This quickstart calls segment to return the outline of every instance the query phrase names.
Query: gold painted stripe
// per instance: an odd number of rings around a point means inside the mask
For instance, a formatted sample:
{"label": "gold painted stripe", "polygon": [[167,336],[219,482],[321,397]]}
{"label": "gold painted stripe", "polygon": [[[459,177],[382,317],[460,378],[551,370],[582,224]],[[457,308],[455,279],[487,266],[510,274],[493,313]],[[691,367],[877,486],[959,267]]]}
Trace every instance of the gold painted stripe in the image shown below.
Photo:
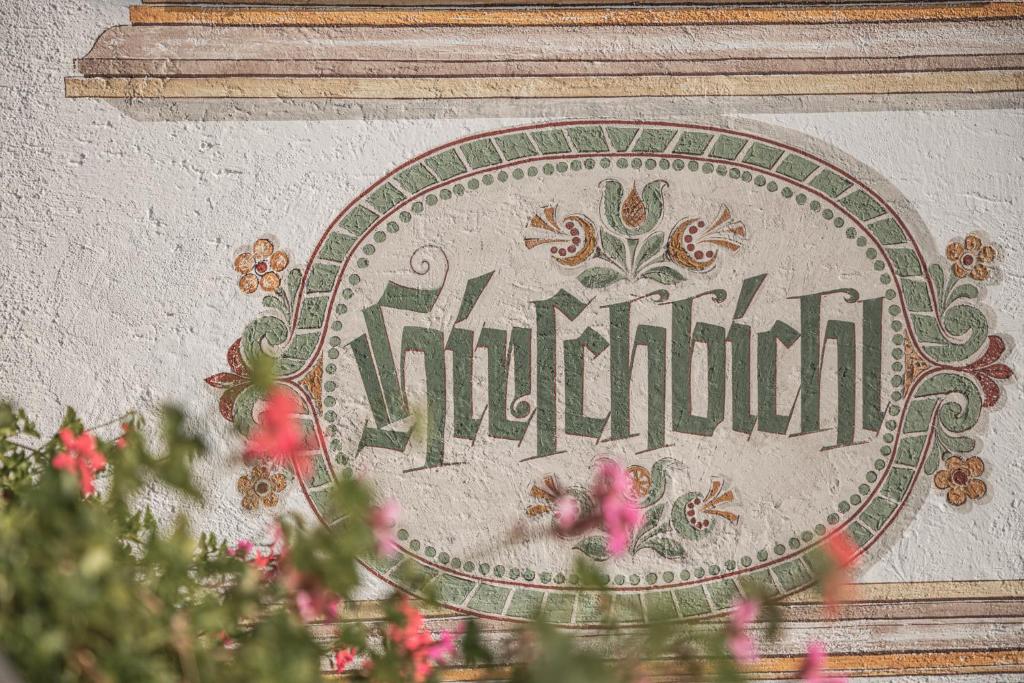
{"label": "gold painted stripe", "polygon": [[365,8],[279,8],[134,5],[129,10],[133,24],[193,24],[223,26],[371,26],[383,27],[422,26],[588,26],[730,24],[816,24],[868,22],[944,21],[1024,18],[1024,2],[991,2],[953,5],[911,5],[887,6],[760,8],[731,7],[618,9],[610,8],[429,9]]}
{"label": "gold painted stripe", "polygon": [[961,93],[1011,92],[1024,91],[1024,70],[1010,70],[873,74],[797,74],[693,76],[493,77],[410,78],[317,77],[66,78],[66,96],[72,97],[123,98],[291,98],[314,99],[334,98],[355,99],[551,98],[686,96],[835,95],[868,94]]}
{"label": "gold painted stripe", "polygon": [[[851,588],[850,602],[867,602],[900,603],[909,601],[932,600],[1010,599],[1017,598],[1024,598],[1024,580],[992,580],[978,581],[964,580],[959,581],[908,582],[904,583],[876,583],[854,584]],[[820,597],[814,590],[807,590],[783,599],[782,602],[789,604],[822,604]]]}
{"label": "gold painted stripe", "polygon": [[[852,676],[947,675],[978,673],[1015,673],[1024,671],[1024,650],[999,651],[921,652],[851,655],[829,655],[827,673]],[[438,670],[442,681],[471,681],[506,680],[513,671],[510,666],[449,668]],[[803,657],[765,657],[745,670],[754,678],[774,677],[799,672],[804,662]],[[674,680],[690,671],[678,662],[649,662],[640,666],[644,673],[655,679],[670,677]]]}

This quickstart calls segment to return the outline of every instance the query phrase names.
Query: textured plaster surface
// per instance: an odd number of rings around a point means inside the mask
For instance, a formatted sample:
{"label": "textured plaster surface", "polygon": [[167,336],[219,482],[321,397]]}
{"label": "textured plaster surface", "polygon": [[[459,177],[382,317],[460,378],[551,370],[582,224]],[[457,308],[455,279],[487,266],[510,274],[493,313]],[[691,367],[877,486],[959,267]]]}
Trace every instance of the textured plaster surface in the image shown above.
{"label": "textured plaster surface", "polygon": [[[1008,363],[1022,373],[1013,341],[1024,337],[1024,202],[1024,105],[1016,96],[976,99],[959,96],[834,102],[760,99],[406,104],[279,103],[125,103],[64,99],[62,80],[102,28],[126,21],[126,2],[31,3],[0,1],[6,59],[0,92],[0,140],[4,182],[0,186],[0,396],[12,397],[39,417],[45,430],[55,426],[67,404],[76,406],[89,426],[109,422],[133,407],[149,413],[166,400],[186,406],[196,427],[209,435],[211,455],[198,469],[208,500],[201,508],[155,490],[146,501],[165,517],[184,511],[198,527],[230,538],[262,535],[270,518],[242,511],[236,490],[238,440],[216,411],[216,394],[201,380],[226,368],[224,351],[259,310],[259,298],[238,292],[233,256],[259,236],[271,236],[296,265],[303,263],[332,218],[355,195],[400,162],[459,136],[522,123],[589,116],[692,120],[706,114],[735,115],[789,128],[823,139],[873,168],[910,200],[930,230],[937,255],[948,241],[976,230],[999,248],[996,281],[985,294],[995,330],[1011,341]],[[874,553],[865,581],[1024,578],[1024,472],[1021,383],[1011,383],[979,434],[990,493],[982,503],[955,510],[929,488],[916,514],[889,533],[887,547]],[[295,486],[283,504],[302,508]]]}

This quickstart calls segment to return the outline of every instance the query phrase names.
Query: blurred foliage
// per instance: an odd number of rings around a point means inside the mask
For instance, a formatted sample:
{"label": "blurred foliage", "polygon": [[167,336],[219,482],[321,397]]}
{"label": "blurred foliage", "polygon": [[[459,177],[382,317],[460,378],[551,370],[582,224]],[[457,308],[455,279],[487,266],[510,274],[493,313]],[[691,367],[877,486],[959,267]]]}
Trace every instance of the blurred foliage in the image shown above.
{"label": "blurred foliage", "polygon": [[[356,479],[340,479],[333,498],[344,522],[331,528],[291,516],[281,518],[278,547],[237,548],[211,536],[191,534],[184,517],[158,523],[149,511],[136,505],[153,486],[165,486],[198,503],[201,495],[191,475],[195,461],[206,452],[202,440],[187,430],[183,414],[169,407],[160,416],[158,445],[147,444],[137,418],[129,418],[118,440],[96,440],[109,465],[98,477],[99,495],[83,497],[76,475],[50,466],[63,445],[56,436],[44,441],[26,415],[7,403],[0,405],[0,651],[23,682],[289,682],[322,681],[337,649],[355,648],[357,676],[379,681],[409,680],[408,652],[387,638],[388,624],[403,626],[405,620],[397,597],[388,602],[383,623],[345,619],[346,605],[361,581],[356,558],[376,552],[375,534],[366,521],[374,503],[374,493]],[[693,675],[712,681],[738,681],[740,674],[726,649],[727,625],[692,627],[676,625],[622,629],[608,616],[606,642],[616,642],[614,658],[539,620],[522,628],[514,642],[499,658],[486,625],[467,618],[460,623],[460,661],[466,665],[489,665],[504,661],[522,662],[498,669],[517,683],[622,683],[639,680],[642,661],[667,657],[690,663]],[[339,598],[341,627],[311,629],[295,607],[300,589]],[[582,589],[605,587],[600,571],[585,562],[574,568]],[[79,434],[86,429],[70,409],[61,424]],[[424,680],[436,680],[439,672],[433,670]]]}

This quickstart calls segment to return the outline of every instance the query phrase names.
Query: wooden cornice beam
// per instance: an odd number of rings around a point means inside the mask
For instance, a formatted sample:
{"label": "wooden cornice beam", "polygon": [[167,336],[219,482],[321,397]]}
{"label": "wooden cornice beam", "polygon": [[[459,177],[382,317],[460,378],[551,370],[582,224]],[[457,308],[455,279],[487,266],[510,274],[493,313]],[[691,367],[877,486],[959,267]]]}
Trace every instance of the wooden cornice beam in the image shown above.
{"label": "wooden cornice beam", "polygon": [[1024,18],[1024,2],[1002,2],[938,4],[916,2],[896,5],[886,4],[865,6],[697,7],[664,6],[644,7],[477,7],[473,8],[381,7],[233,6],[201,4],[181,5],[135,5],[130,8],[130,20],[136,25],[279,26],[367,26],[386,27],[461,26],[659,26],[805,24],[837,24],[875,22],[976,21]]}

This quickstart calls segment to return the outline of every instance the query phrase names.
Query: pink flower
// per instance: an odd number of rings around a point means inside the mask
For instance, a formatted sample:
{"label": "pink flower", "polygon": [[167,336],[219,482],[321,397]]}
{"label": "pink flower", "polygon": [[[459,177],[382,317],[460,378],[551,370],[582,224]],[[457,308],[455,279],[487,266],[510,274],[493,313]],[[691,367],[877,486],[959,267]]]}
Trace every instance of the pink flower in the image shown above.
{"label": "pink flower", "polygon": [[641,522],[641,512],[628,498],[631,487],[630,481],[624,469],[616,463],[607,460],[602,463],[592,488],[592,495],[597,501],[602,524],[608,536],[608,550],[611,555],[616,556],[623,554],[627,548],[631,534]]}
{"label": "pink flower", "polygon": [[829,677],[824,675],[824,671],[827,658],[824,646],[819,642],[813,642],[808,645],[806,659],[800,671],[800,680],[810,683],[846,683],[846,679],[842,677]]}
{"label": "pink flower", "polygon": [[[442,631],[436,641],[435,641],[426,648],[424,659],[431,663],[438,663],[454,655],[456,647],[455,633],[450,631]],[[429,671],[425,673],[429,674]]]}
{"label": "pink flower", "polygon": [[409,602],[403,595],[399,604],[399,610],[403,615],[405,624],[389,624],[386,637],[409,659],[412,683],[423,683],[437,665],[454,653],[455,647],[455,633],[443,631],[436,640],[424,626],[422,615]]}
{"label": "pink flower", "polygon": [[127,440],[132,428],[131,423],[122,423],[122,434],[115,441],[115,446],[122,449],[126,448],[128,444]]}
{"label": "pink flower", "polygon": [[92,434],[86,432],[77,436],[70,428],[62,428],[59,433],[59,437],[66,450],[57,453],[52,462],[52,466],[56,469],[70,472],[78,478],[83,497],[95,493],[94,480],[95,473],[105,468],[107,464],[105,457],[97,450],[96,441]]}
{"label": "pink flower", "polygon": [[748,632],[748,627],[757,617],[760,607],[757,601],[748,599],[737,602],[734,606],[729,623],[726,645],[735,660],[742,664],[750,664],[756,661],[758,657],[755,644],[751,636]]}
{"label": "pink flower", "polygon": [[306,478],[310,474],[312,467],[311,457],[307,451],[313,446],[308,438],[304,435],[302,426],[296,417],[300,411],[300,404],[292,394],[282,389],[273,389],[268,394],[265,408],[261,414],[258,422],[249,435],[244,456],[247,462],[253,459],[267,459],[279,466],[292,468],[299,477]]}
{"label": "pink flower", "polygon": [[280,558],[280,556],[272,552],[264,554],[262,551],[257,551],[250,562],[255,568],[261,571],[268,577],[272,575]]}
{"label": "pink flower", "polygon": [[254,545],[251,541],[242,539],[234,547],[228,548],[227,553],[230,556],[242,559],[247,559],[249,555],[254,549]]}
{"label": "pink flower", "polygon": [[334,659],[335,669],[335,673],[343,673],[349,664],[355,660],[356,654],[356,650],[353,648],[349,648],[345,649],[339,650],[335,653]]}
{"label": "pink flower", "polygon": [[852,582],[850,574],[859,550],[858,546],[842,531],[837,531],[826,538],[823,545],[829,560],[829,567],[826,575],[821,578],[820,583],[827,614],[834,617],[838,612],[840,605],[848,599],[848,588]]}
{"label": "pink flower", "polygon": [[622,555],[627,549],[631,535],[641,522],[642,514],[630,497],[631,483],[624,469],[616,463],[603,458],[589,493],[595,504],[593,511],[582,517],[579,501],[570,494],[557,498],[554,518],[557,528],[563,533],[575,534],[596,527],[602,527],[607,535],[607,551],[614,556]]}
{"label": "pink flower", "polygon": [[374,535],[377,547],[377,555],[386,556],[392,555],[397,549],[397,544],[394,538],[393,529],[397,522],[399,511],[399,504],[393,500],[387,500],[380,506],[371,509],[369,523]]}
{"label": "pink flower", "polygon": [[318,576],[302,572],[292,565],[286,555],[281,555],[278,564],[277,578],[284,589],[293,596],[297,613],[304,622],[313,622],[337,619],[342,602],[341,598],[331,591]]}
{"label": "pink flower", "polygon": [[308,584],[308,588],[296,590],[295,599],[297,611],[302,619],[307,622],[314,622],[322,620],[333,620],[337,618],[341,601],[337,596],[321,586],[317,582],[307,581],[300,577],[299,582]]}
{"label": "pink flower", "polygon": [[566,495],[559,498],[556,502],[555,515],[555,519],[559,529],[564,532],[568,532],[579,522],[580,510],[578,501],[572,496]]}

